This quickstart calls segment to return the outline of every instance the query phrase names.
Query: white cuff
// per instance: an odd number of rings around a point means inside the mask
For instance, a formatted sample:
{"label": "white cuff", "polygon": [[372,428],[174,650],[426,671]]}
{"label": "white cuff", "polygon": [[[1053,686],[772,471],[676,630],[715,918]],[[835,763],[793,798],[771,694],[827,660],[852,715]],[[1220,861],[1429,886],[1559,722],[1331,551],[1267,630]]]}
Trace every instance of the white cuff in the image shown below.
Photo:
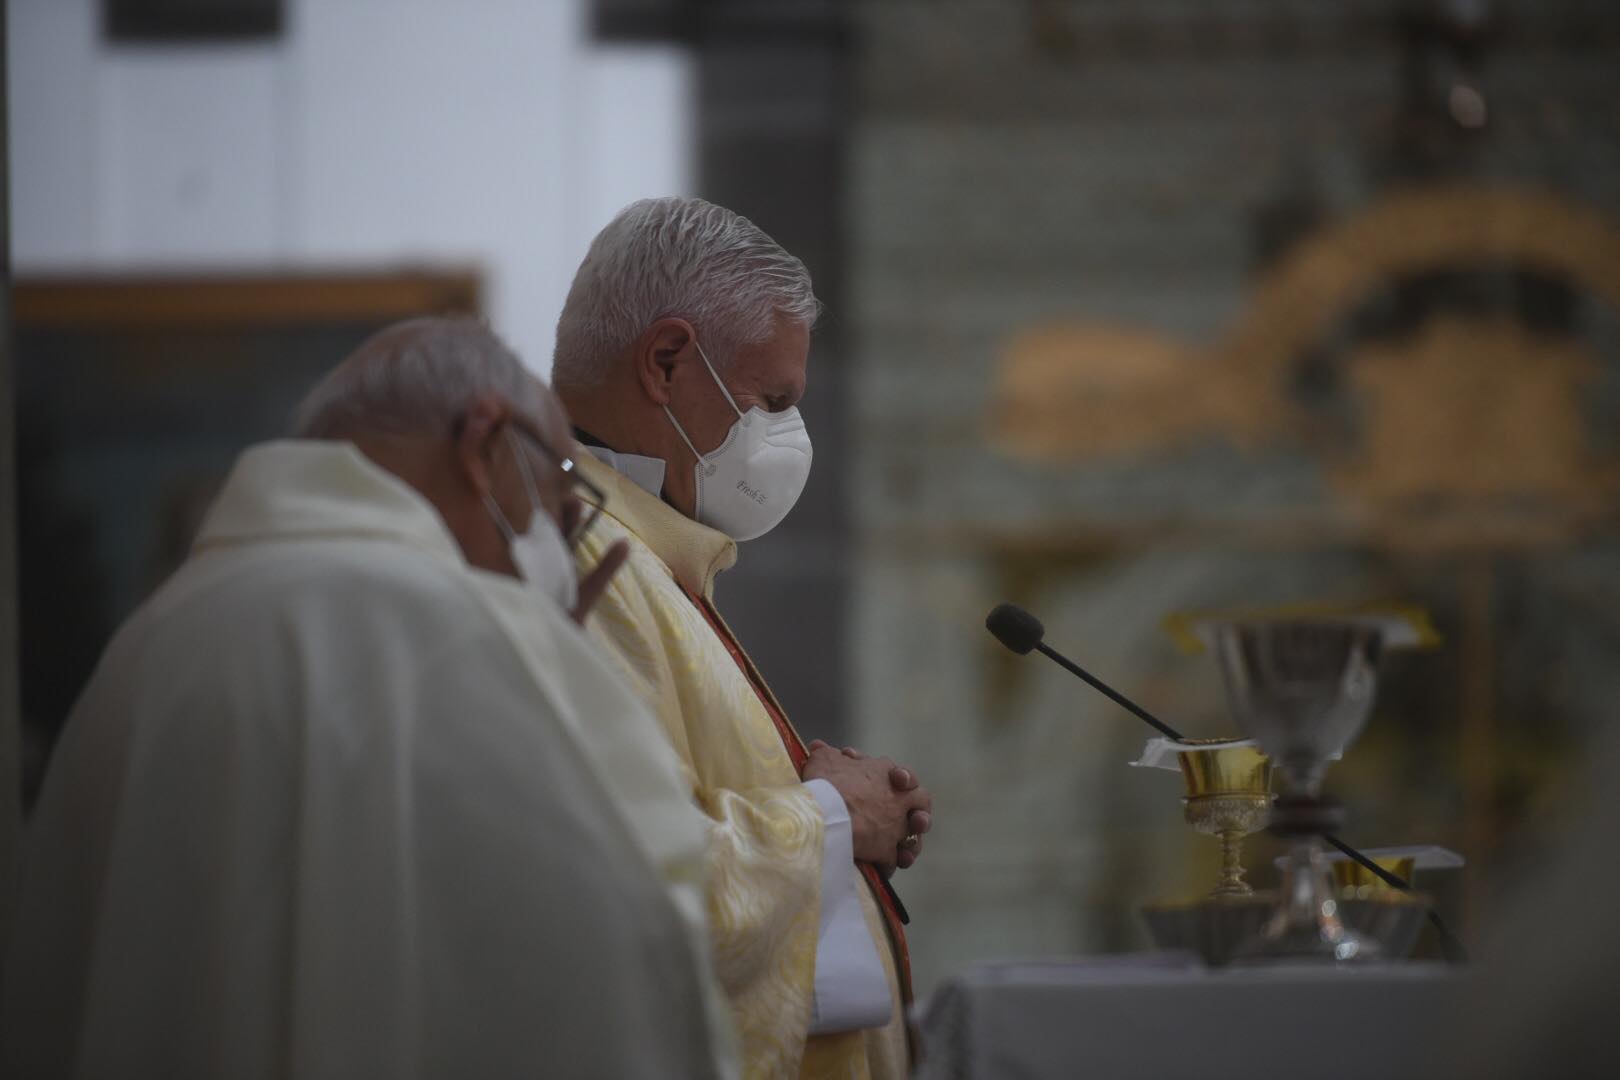
{"label": "white cuff", "polygon": [[894,1011],[885,970],[863,912],[857,890],[863,885],[854,865],[852,829],[847,808],[839,792],[827,780],[815,779],[805,785],[815,797],[825,821],[819,930],[814,981],[814,1006],[810,1034],[822,1034],[881,1026],[889,1021]]}

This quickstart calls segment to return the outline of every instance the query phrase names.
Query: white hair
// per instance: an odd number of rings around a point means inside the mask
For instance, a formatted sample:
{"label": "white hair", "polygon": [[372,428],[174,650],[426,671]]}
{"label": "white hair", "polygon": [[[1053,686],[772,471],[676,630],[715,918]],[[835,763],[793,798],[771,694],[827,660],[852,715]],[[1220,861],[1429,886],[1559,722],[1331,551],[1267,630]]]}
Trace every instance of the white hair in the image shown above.
{"label": "white hair", "polygon": [[416,318],[388,326],[368,339],[310,390],[296,410],[292,431],[295,438],[338,439],[362,432],[401,434],[448,434],[477,398],[491,394],[502,396],[516,407],[538,415],[542,386],[492,330],[475,318],[459,316]]}
{"label": "white hair", "polygon": [[657,319],[676,316],[692,323],[714,364],[725,367],[734,347],[768,341],[781,317],[812,327],[820,310],[806,266],[745,217],[703,200],[669,197],[637,201],[620,212],[595,238],[575,276],[558,323],[552,375],[554,385],[590,386],[602,383],[609,363]]}

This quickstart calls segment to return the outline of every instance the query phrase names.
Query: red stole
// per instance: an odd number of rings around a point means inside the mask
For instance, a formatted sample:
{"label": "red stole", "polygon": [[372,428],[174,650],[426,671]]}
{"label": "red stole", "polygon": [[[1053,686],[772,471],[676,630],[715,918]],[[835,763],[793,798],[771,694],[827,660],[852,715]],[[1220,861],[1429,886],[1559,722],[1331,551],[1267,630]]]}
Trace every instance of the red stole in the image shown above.
{"label": "red stole", "polygon": [[[712,603],[683,584],[682,589],[703,614],[745,676],[776,727],[796,771],[802,773],[809,754],[800,736],[793,727],[756,667],[744,652]],[[882,912],[894,956],[904,1004],[909,1005],[913,1001],[908,947],[898,911],[876,867],[869,863],[857,861],[855,865],[865,879]]]}

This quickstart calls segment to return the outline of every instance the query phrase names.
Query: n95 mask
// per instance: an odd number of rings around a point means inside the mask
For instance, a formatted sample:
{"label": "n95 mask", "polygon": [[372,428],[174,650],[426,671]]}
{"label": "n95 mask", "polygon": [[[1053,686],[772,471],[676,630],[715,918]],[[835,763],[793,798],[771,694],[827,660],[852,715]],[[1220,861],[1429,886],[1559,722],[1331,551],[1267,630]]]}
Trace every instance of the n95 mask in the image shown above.
{"label": "n95 mask", "polygon": [[699,344],[698,353],[738,418],[719,447],[706,456],[699,453],[667,405],[664,412],[697,461],[694,467],[696,486],[695,519],[741,542],[762,536],[786,518],[804,489],[812,462],[812,446],[807,430],[796,406],[774,414],[757,406],[742,412]]}
{"label": "n95 mask", "polygon": [[511,558],[526,584],[532,589],[549,598],[566,611],[572,611],[577,602],[578,583],[575,562],[555,522],[542,506],[527,456],[509,428],[507,438],[520,470],[531,509],[528,530],[520,535],[512,527],[489,492],[482,493],[485,505],[508,544]]}

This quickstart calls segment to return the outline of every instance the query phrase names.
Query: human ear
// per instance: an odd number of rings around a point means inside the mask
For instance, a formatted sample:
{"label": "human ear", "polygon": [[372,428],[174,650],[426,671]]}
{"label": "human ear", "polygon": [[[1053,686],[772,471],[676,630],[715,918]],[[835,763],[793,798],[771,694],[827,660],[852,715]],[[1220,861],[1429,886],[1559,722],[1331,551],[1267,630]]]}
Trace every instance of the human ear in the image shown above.
{"label": "human ear", "polygon": [[487,395],[475,400],[460,420],[453,437],[453,448],[457,472],[480,497],[493,489],[493,462],[501,433],[511,418],[511,407],[499,397]]}
{"label": "human ear", "polygon": [[637,379],[647,397],[656,405],[667,406],[671,399],[671,389],[682,364],[689,362],[696,354],[694,329],[686,320],[672,317],[657,320],[637,340],[634,360]]}

